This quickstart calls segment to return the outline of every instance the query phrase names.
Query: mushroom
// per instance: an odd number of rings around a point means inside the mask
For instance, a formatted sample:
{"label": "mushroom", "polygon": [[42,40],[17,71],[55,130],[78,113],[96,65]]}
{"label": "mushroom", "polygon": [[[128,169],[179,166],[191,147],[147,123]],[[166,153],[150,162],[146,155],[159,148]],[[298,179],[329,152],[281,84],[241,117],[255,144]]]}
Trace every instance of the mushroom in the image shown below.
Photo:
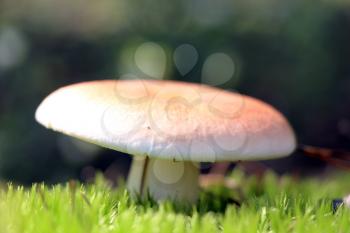
{"label": "mushroom", "polygon": [[51,94],[41,103],[36,112],[36,120],[46,127],[73,137],[108,148],[130,154],[134,156],[128,177],[127,186],[131,193],[143,196],[150,194],[155,200],[175,199],[194,203],[198,199],[199,189],[198,180],[200,167],[199,162],[254,160],[271,159],[289,155],[295,150],[296,142],[293,131],[286,119],[279,112],[269,105],[257,99],[205,85],[173,81],[137,80],[102,80],[79,83],[60,88]]}

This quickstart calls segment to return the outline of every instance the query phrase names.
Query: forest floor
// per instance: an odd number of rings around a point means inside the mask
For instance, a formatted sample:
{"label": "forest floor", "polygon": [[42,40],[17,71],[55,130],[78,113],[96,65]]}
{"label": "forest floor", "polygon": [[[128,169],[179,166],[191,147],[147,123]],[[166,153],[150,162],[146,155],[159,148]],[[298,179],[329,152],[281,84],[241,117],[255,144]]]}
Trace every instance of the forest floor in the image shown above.
{"label": "forest floor", "polygon": [[2,184],[0,191],[0,232],[13,233],[48,233],[53,232],[72,233],[137,232],[174,232],[178,233],[187,232],[209,233],[218,232],[304,232],[311,233],[328,232],[350,232],[350,210],[343,206],[339,207],[337,211],[332,210],[332,199],[344,197],[350,190],[350,175],[346,173],[331,175],[326,178],[308,178],[298,179],[288,176],[277,177],[272,173],[267,173],[263,178],[245,177],[241,171],[235,171],[230,177],[234,183],[234,187],[229,188],[219,185],[202,190],[200,199],[196,205],[189,206],[183,203],[170,202],[156,203],[150,199],[144,200],[133,200],[121,185],[117,188],[112,188],[101,178],[97,178],[93,184],[80,184],[73,182],[65,184],[50,186],[42,184],[36,184],[31,187],[24,187],[11,184]]}

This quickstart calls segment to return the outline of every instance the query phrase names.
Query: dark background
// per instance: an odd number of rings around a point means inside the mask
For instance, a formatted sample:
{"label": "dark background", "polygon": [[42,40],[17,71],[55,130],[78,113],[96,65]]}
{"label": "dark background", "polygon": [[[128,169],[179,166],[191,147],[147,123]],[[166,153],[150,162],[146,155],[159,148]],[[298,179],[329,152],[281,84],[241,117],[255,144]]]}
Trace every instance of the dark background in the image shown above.
{"label": "dark background", "polygon": [[[1,0],[0,5],[0,179],[26,184],[37,181],[54,183],[73,178],[89,180],[96,170],[102,170],[110,179],[126,172],[128,168],[128,156],[86,144],[45,129],[34,121],[34,111],[43,98],[58,87],[80,81],[113,78],[129,73],[152,79],[135,65],[132,57],[138,47],[145,42],[154,42],[161,46],[166,54],[166,70],[162,78],[201,82],[202,66],[209,55],[216,52],[222,52],[232,57],[235,65],[235,72],[232,80],[219,86],[259,98],[271,104],[284,113],[294,128],[301,143],[336,148],[350,149],[350,1],[344,0],[326,1],[288,0],[284,1],[270,0],[265,1],[255,0],[219,0],[215,1],[203,0],[164,1],[160,0],[131,1],[62,0],[58,1],[40,0]],[[281,172],[308,174],[325,170],[325,164],[296,153],[287,159],[268,162],[265,164]],[[198,50],[199,59],[193,70],[183,76],[176,70],[172,56],[175,49],[182,44],[190,44]]]}

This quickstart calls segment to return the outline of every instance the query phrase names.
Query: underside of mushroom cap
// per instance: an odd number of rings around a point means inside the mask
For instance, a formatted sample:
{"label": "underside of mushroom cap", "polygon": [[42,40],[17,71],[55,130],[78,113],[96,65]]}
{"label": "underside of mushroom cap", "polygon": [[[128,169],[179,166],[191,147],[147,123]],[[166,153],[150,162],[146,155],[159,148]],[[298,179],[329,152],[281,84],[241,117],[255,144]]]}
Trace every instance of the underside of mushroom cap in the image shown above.
{"label": "underside of mushroom cap", "polygon": [[75,84],[58,89],[47,97],[39,106],[36,113],[36,119],[44,126],[71,136],[108,148],[135,155],[167,159],[207,162],[270,159],[285,156],[293,152],[296,146],[296,141],[293,131],[285,117],[268,104],[254,98],[199,84],[171,81],[131,80],[102,80]]}

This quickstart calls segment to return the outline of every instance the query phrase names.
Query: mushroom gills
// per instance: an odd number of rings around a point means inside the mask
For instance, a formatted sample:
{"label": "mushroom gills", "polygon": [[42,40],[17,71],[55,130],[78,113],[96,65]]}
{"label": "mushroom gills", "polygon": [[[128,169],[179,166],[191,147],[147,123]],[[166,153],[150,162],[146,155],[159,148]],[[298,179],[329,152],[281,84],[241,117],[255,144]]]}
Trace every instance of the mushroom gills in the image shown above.
{"label": "mushroom gills", "polygon": [[199,164],[194,162],[186,161],[180,161],[168,160],[138,156],[134,156],[129,173],[127,184],[127,187],[133,197],[140,196],[144,198],[149,194],[154,200],[167,200],[165,199],[185,201],[194,203],[198,200],[199,190],[198,178],[199,176]]}

